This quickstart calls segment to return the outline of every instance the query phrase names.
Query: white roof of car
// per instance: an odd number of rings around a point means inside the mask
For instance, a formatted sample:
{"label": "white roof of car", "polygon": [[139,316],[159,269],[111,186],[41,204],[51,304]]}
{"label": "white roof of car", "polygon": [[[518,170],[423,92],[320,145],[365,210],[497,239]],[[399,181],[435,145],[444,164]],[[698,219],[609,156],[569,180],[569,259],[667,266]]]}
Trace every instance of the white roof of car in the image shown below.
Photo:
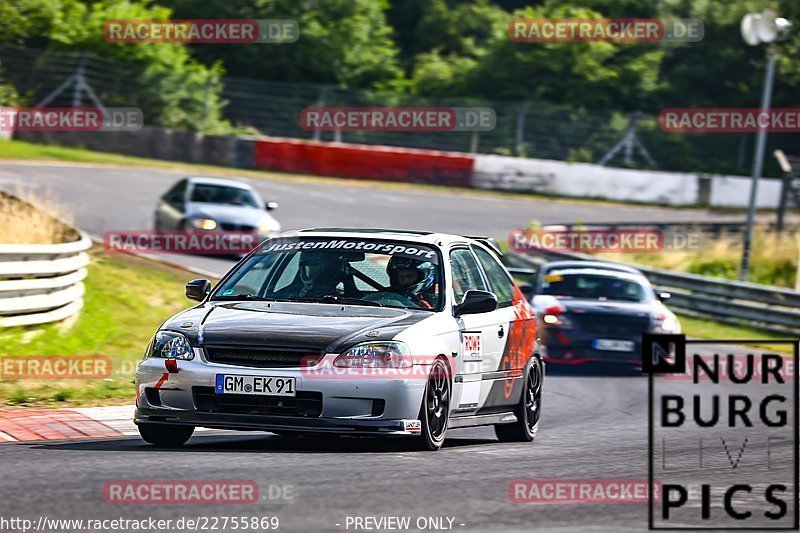
{"label": "white roof of car", "polygon": [[250,184],[234,179],[219,178],[198,176],[191,176],[186,178],[192,183],[235,187],[252,190],[252,186]]}
{"label": "white roof of car", "polygon": [[647,283],[647,279],[643,274],[639,274],[598,268],[565,268],[563,269],[556,269],[550,270],[546,273],[546,277],[552,276],[573,275],[581,275],[585,274],[592,275],[610,277],[634,281]]}

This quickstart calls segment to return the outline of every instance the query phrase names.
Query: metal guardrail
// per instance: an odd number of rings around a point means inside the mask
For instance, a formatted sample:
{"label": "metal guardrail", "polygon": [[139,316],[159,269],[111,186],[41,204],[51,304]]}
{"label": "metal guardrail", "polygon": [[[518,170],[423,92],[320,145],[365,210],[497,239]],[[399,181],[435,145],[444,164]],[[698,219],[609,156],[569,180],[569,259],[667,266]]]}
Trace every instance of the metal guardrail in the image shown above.
{"label": "metal guardrail", "polygon": [[[672,297],[667,304],[682,314],[742,326],[746,326],[792,337],[800,337],[800,292],[788,289],[751,283],[718,279],[697,275],[664,271],[627,264],[640,270],[658,290],[670,292]],[[537,267],[545,262],[559,260],[599,260],[591,256],[583,254],[544,251],[539,251],[529,254],[508,253],[503,258],[508,266],[528,268]]]}
{"label": "metal guardrail", "polygon": [[79,232],[79,240],[58,244],[19,245],[15,244],[0,244],[0,327],[36,325],[66,319],[79,311],[83,305],[84,286],[83,281],[86,277],[89,258],[87,251],[92,245],[91,239],[84,232]]}
{"label": "metal guardrail", "polygon": [[[644,222],[623,222],[547,224],[546,227],[562,227],[567,230],[589,229],[598,230],[647,229],[670,231],[695,231],[714,236],[718,236],[722,234],[738,235],[744,232],[746,226],[743,220],[730,220],[718,221]],[[782,227],[777,223],[761,219],[757,221],[758,226],[764,228],[768,231],[797,228],[797,220],[789,221],[786,228]]]}

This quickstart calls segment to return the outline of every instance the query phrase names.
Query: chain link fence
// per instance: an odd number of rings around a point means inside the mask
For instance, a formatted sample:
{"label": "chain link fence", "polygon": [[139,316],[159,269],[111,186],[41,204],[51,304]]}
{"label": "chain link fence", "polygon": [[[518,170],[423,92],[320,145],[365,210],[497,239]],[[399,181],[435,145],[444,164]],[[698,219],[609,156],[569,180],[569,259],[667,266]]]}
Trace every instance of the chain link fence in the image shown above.
{"label": "chain link fence", "polygon": [[[80,70],[90,89],[105,106],[138,107],[142,109],[146,124],[211,133],[246,133],[295,138],[515,156],[576,162],[602,163],[611,166],[705,173],[749,175],[755,133],[666,133],[661,130],[655,115],[579,109],[539,102],[486,101],[477,99],[447,98],[428,99],[417,96],[348,90],[336,87],[209,75],[207,80],[186,80],[175,77],[152,77],[145,66],[112,61],[88,54],[45,51],[0,45],[0,74],[16,88],[26,106],[33,106],[51,96],[48,106],[92,105],[88,95],[68,87],[53,97],[63,83]],[[497,118],[495,130],[485,132],[422,132],[349,131],[317,132],[304,130],[300,123],[301,110],[308,107],[357,107],[361,106],[452,107],[492,107]],[[768,150],[780,148],[789,153],[800,153],[800,138],[791,134],[770,134]],[[780,176],[779,166],[770,159],[764,171],[766,176]]]}

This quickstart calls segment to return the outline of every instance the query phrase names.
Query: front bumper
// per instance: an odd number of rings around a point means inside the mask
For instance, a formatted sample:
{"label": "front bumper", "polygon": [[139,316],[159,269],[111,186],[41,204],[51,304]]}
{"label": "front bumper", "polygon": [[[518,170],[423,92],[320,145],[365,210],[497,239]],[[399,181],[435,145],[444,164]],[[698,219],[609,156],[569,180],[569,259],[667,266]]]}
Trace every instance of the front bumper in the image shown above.
{"label": "front bumper", "polygon": [[[420,369],[409,376],[385,375],[374,371],[352,370],[326,372],[337,354],[327,354],[313,370],[294,368],[259,368],[211,363],[205,360],[201,350],[195,348],[195,360],[178,362],[178,373],[168,373],[164,359],[148,358],[137,367],[136,387],[137,397],[134,419],[135,423],[180,424],[210,428],[244,430],[321,432],[357,435],[418,435],[419,431],[406,431],[407,422],[418,419],[426,382],[427,369]],[[213,391],[217,373],[295,378],[297,394],[295,398],[234,395],[216,395]]]}
{"label": "front bumper", "polygon": [[184,425],[217,429],[255,431],[295,431],[307,433],[323,433],[360,436],[390,436],[419,435],[419,431],[406,431],[407,423],[411,420],[377,420],[359,419],[309,418],[277,416],[229,414],[215,413],[211,414],[182,410],[182,411],[146,408],[138,407],[135,412],[134,423],[139,423],[174,425]]}

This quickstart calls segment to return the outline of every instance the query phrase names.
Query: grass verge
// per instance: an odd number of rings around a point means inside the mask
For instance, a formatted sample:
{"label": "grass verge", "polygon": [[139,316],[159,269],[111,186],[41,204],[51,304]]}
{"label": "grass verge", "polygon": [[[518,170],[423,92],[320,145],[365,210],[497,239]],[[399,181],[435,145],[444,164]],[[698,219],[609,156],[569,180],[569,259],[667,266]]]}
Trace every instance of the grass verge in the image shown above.
{"label": "grass verge", "polygon": [[111,358],[113,372],[109,378],[90,380],[52,380],[46,379],[0,380],[0,405],[30,405],[63,406],[127,404],[133,402],[135,366],[141,358],[146,345],[158,326],[167,318],[190,304],[183,294],[183,285],[193,274],[151,260],[124,255],[106,255],[100,248],[92,251],[83,310],[71,323],[52,324],[36,328],[11,328],[0,330],[0,356],[102,355]]}
{"label": "grass verge", "polygon": [[[734,280],[738,279],[743,244],[739,235],[724,235],[715,239],[708,238],[701,244],[699,249],[676,252],[624,254],[598,254],[598,258],[627,262],[658,269],[689,273],[724,279]],[[751,248],[751,260],[748,281],[756,283],[794,289],[797,283],[798,261],[800,254],[800,235],[797,231],[787,230],[780,234],[761,226],[756,228]]]}
{"label": "grass verge", "polygon": [[702,339],[717,340],[721,339],[730,344],[736,344],[736,339],[743,340],[751,340],[755,339],[765,341],[754,344],[747,345],[786,354],[791,352],[791,348],[786,344],[775,344],[768,341],[787,340],[789,337],[757,329],[719,323],[709,320],[678,314],[683,331],[688,337]]}

